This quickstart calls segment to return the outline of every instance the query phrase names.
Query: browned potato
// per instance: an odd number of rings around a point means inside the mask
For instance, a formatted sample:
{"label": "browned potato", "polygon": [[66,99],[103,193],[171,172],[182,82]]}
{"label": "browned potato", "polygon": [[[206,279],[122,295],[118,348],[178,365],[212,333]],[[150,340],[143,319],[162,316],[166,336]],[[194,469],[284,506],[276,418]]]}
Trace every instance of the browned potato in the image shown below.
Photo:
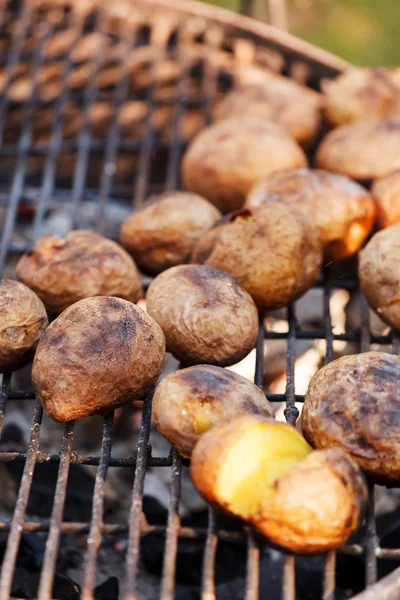
{"label": "browned potato", "polygon": [[265,311],[284,307],[297,299],[310,288],[318,276],[322,261],[322,245],[318,231],[306,216],[292,208],[278,203],[267,203],[255,209],[245,209],[231,215],[203,236],[196,245],[192,257],[192,262],[204,264],[222,269],[229,273],[248,291],[259,309]]}
{"label": "browned potato", "polygon": [[190,145],[183,158],[182,167],[183,183],[187,190],[202,195],[225,213],[242,207],[248,192],[253,184],[273,171],[286,168],[307,166],[307,160],[302,150],[290,136],[283,127],[274,123],[248,117],[237,119],[227,119],[210,126],[199,133]]}
{"label": "browned potato", "polygon": [[360,253],[358,271],[361,288],[368,302],[382,320],[400,331],[400,222],[375,234],[366,246]]}
{"label": "browned potato", "polygon": [[336,126],[374,118],[395,117],[400,118],[400,72],[379,67],[374,68],[354,68],[350,69],[333,80],[326,80],[322,81],[323,103],[326,118],[332,125]]}
{"label": "browned potato", "polygon": [[392,171],[400,168],[400,120],[381,120],[375,119],[342,126],[330,132],[324,139],[317,150],[316,159],[317,166],[328,171],[337,172],[357,180],[366,181],[388,174]]}
{"label": "browned potato", "polygon": [[192,265],[179,265],[171,268],[157,276],[150,285],[147,294],[147,311],[160,325],[166,338],[167,350],[186,365],[205,363],[226,366],[239,362],[255,347],[258,331],[258,316],[256,307],[250,296],[230,275],[214,268]]}
{"label": "browned potato", "polygon": [[368,352],[361,354],[341,357],[325,366],[312,378],[306,395],[302,416],[302,427],[305,437],[312,446],[318,449],[337,447],[348,451],[373,482],[385,484],[399,484],[400,477],[400,357],[380,352]]}
{"label": "browned potato", "polygon": [[266,179],[261,181],[252,188],[247,199],[245,207],[254,208],[265,202],[277,202],[297,208],[311,220],[319,231],[324,247],[324,257],[326,261],[338,261],[349,257],[358,250],[373,227],[376,211],[374,202],[367,190],[358,184],[343,176],[320,170],[302,169],[291,169],[273,174]]}
{"label": "browned potato", "polygon": [[249,522],[275,544],[290,551],[304,553],[324,552],[342,545],[353,531],[357,528],[367,495],[366,487],[362,474],[357,465],[345,452],[337,449],[314,452],[293,426],[258,416],[245,415],[215,427],[201,437],[192,454],[191,473],[194,484],[202,496],[209,502]]}
{"label": "browned potato", "polygon": [[186,192],[172,191],[151,198],[147,204],[135,210],[122,224],[120,236],[121,243],[132,255],[141,270],[150,273],[158,273],[170,267],[189,261],[195,243],[222,215],[211,203],[200,196]]}
{"label": "browned potato", "polygon": [[71,231],[64,239],[51,235],[40,238],[35,244],[32,250],[21,258],[17,266],[17,277],[37,293],[49,311],[59,313],[72,304],[86,297],[106,295],[113,295],[135,302],[140,299],[142,292],[140,277],[132,258],[117,244],[92,231],[86,230]]}
{"label": "browned potato", "polygon": [[234,118],[253,117],[268,121],[272,121],[283,126],[294,139],[300,144],[305,144],[315,137],[318,131],[321,119],[320,110],[317,104],[308,94],[304,92],[303,88],[285,80],[276,78],[264,85],[253,85],[238,87],[225,96],[218,104],[214,112],[214,119],[218,121],[224,119]]}
{"label": "browned potato", "polygon": [[56,421],[63,422],[99,413],[105,413],[117,407],[141,399],[157,380],[163,367],[165,351],[165,340],[159,325],[142,310],[130,302],[118,298],[102,296],[84,299],[67,308],[47,329],[38,346],[33,365],[32,376],[35,391],[47,414]]}
{"label": "browned potato", "polygon": [[48,324],[48,320],[45,308],[43,304],[36,294],[23,284],[9,279],[2,279],[0,283],[0,313],[1,317],[0,338],[0,373],[11,372],[24,366],[32,360],[37,344]]}
{"label": "browned potato", "polygon": [[385,228],[400,221],[400,171],[396,171],[384,177],[376,179],[373,184],[371,191],[376,203],[377,209],[377,220],[380,228]]}
{"label": "browned potato", "polygon": [[242,414],[259,414],[269,417],[274,417],[273,410],[263,391],[247,379],[231,371],[216,366],[206,365],[198,365],[170,373],[158,384],[153,397],[153,420],[159,432],[185,457],[190,457],[194,447],[201,435],[211,428]]}

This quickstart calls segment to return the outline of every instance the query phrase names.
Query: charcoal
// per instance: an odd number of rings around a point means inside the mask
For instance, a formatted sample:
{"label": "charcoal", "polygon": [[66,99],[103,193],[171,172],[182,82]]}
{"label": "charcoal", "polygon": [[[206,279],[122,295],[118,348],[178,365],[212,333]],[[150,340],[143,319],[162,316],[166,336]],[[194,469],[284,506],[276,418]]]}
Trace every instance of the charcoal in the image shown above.
{"label": "charcoal", "polygon": [[95,600],[118,600],[119,596],[119,580],[115,577],[109,577],[106,581],[101,584],[94,589],[94,596]]}

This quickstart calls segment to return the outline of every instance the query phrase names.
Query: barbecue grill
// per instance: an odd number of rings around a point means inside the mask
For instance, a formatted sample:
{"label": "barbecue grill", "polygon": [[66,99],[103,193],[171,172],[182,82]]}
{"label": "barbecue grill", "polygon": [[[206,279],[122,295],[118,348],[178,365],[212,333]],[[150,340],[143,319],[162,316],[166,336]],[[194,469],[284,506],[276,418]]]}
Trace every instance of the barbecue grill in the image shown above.
{"label": "barbecue grill", "polygon": [[[318,90],[321,77],[333,77],[347,66],[345,62],[271,27],[218,9],[177,0],[112,1],[103,5],[93,0],[64,0],[13,2],[2,1],[0,20],[0,154],[0,206],[3,215],[0,260],[2,272],[41,235],[48,211],[58,202],[69,206],[70,228],[86,227],[84,207],[88,204],[95,207],[91,224],[100,232],[106,232],[111,207],[116,200],[129,210],[133,202],[138,207],[150,193],[179,187],[179,161],[186,146],[198,129],[208,122],[215,99],[231,87],[237,67],[254,65],[280,72]],[[0,432],[3,424],[7,404],[17,401],[35,403],[29,445],[26,451],[12,452],[0,444],[0,463],[23,463],[23,473],[12,521],[0,520],[0,533],[9,532],[0,578],[0,600],[9,599],[22,535],[48,532],[38,591],[39,599],[51,598],[59,543],[63,534],[88,533],[81,598],[92,598],[96,577],[97,557],[103,534],[124,533],[128,538],[124,598],[137,599],[141,537],[155,535],[165,537],[159,597],[165,600],[174,599],[176,564],[179,540],[187,538],[203,548],[201,599],[215,599],[215,559],[219,541],[247,545],[245,600],[256,600],[259,596],[260,541],[248,530],[220,528],[218,516],[209,508],[208,528],[181,526],[179,510],[183,461],[173,449],[167,457],[154,456],[149,441],[151,422],[151,394],[144,402],[140,431],[135,454],[125,457],[112,456],[113,413],[105,415],[99,456],[80,455],[73,451],[74,422],[66,423],[59,454],[44,453],[40,447],[42,409],[30,391],[17,390],[11,373],[3,377],[0,394]],[[358,283],[325,270],[316,285],[323,290],[324,328],[316,332],[299,328],[294,305],[287,309],[287,332],[267,331],[261,318],[255,366],[255,384],[262,385],[264,339],[284,339],[287,343],[287,382],[285,395],[268,394],[269,401],[286,402],[285,417],[293,425],[298,415],[295,403],[304,399],[295,393],[294,378],[296,340],[326,340],[326,362],[332,360],[334,340],[355,342],[360,351],[367,351],[373,343],[385,344],[399,354],[399,341],[393,333],[378,337],[370,334],[368,309],[363,299],[361,305],[362,326],[358,332],[333,334],[330,312],[330,297],[333,289],[355,290]],[[74,464],[97,466],[90,523],[63,521],[69,468]],[[116,466],[135,471],[129,519],[126,523],[104,524],[104,493],[107,471]],[[146,521],[142,511],[145,475],[148,467],[171,470],[168,518],[166,527]],[[400,559],[400,549],[381,548],[375,532],[374,508],[372,492],[362,541],[340,549],[347,555],[364,557],[366,589],[377,580],[377,560],[381,558]],[[52,512],[44,520],[28,521],[27,508],[35,466],[40,463],[59,465]],[[321,574],[324,600],[335,599],[335,552],[327,554]],[[282,599],[295,600],[295,557],[285,554],[282,584]],[[400,597],[398,578],[389,575],[382,592],[371,590],[372,597]],[[17,229],[23,219],[32,221],[28,236]]]}

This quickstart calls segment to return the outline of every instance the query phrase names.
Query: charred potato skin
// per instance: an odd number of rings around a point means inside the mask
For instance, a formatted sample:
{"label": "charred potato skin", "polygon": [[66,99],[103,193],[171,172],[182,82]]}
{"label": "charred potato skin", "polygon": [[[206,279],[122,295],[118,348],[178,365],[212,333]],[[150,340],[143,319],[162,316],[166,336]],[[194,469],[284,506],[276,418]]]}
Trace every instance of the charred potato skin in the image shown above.
{"label": "charred potato skin", "polygon": [[185,192],[174,191],[165,193],[153,198],[144,206],[135,210],[122,224],[120,238],[122,244],[133,257],[141,270],[148,273],[156,274],[170,267],[188,262],[195,243],[222,215],[217,208],[200,196]]}
{"label": "charred potato skin", "polygon": [[224,213],[242,208],[247,194],[253,184],[270,172],[285,168],[307,166],[307,160],[303,151],[289,135],[284,128],[274,123],[252,118],[226,119],[212,125],[200,132],[190,145],[184,156],[182,164],[182,177],[185,188],[206,198]]}
{"label": "charred potato skin", "polygon": [[330,363],[317,372],[311,381],[306,395],[302,416],[302,427],[305,438],[315,449],[324,449],[334,447],[341,448],[350,454],[371,480],[377,483],[392,485],[400,482],[400,426],[399,421],[400,359],[396,356],[378,352],[369,352],[362,354],[342,357]]}
{"label": "charred potato skin", "polygon": [[210,420],[210,426],[218,425],[242,414],[257,414],[272,418],[274,414],[271,406],[266,399],[263,391],[248,380],[233,372],[222,368],[210,365],[198,365],[170,373],[158,384],[153,397],[152,409],[153,421],[159,432],[186,458],[190,457],[194,447],[200,437],[205,432],[198,428],[204,416]]}
{"label": "charred potato skin", "polygon": [[400,222],[379,232],[374,235],[359,255],[358,273],[361,288],[369,304],[377,313],[382,320],[400,331],[400,278],[399,274],[400,262]]}
{"label": "charred potato skin", "polygon": [[3,278],[0,282],[0,315],[1,319],[0,338],[0,373],[10,372],[27,365],[32,359],[39,340],[48,325],[48,320],[45,308],[43,304],[36,294],[23,284],[19,282]]}
{"label": "charred potato skin", "polygon": [[246,208],[255,208],[266,202],[278,202],[296,208],[309,218],[319,230],[324,247],[324,260],[333,262],[342,260],[354,254],[360,247],[372,229],[376,213],[375,203],[365,188],[346,177],[321,170],[301,169],[289,169],[272,175],[254,186],[250,192],[245,205]]}
{"label": "charred potato skin", "polygon": [[400,222],[400,171],[396,171],[384,177],[376,179],[373,184],[371,191],[376,203],[377,209],[377,221],[380,229],[386,228],[396,223]]}
{"label": "charred potato skin", "polygon": [[258,316],[256,306],[247,292],[228,274],[216,269],[195,265],[180,265],[167,270],[156,277],[150,285],[147,294],[147,311],[160,325],[166,338],[167,350],[186,365],[206,363],[221,366],[227,366],[239,362],[255,347],[258,331]]}
{"label": "charred potato skin", "polygon": [[117,244],[92,231],[86,230],[71,231],[64,239],[52,235],[43,237],[38,240],[31,251],[20,258],[17,267],[17,277],[37,294],[51,313],[59,313],[75,302],[87,297],[108,295],[120,297],[133,302],[138,301],[142,294],[140,275],[132,259],[126,251]]}
{"label": "charred potato skin", "polygon": [[33,365],[32,378],[35,391],[46,413],[56,421],[63,422],[95,414],[100,414],[142,398],[155,383],[163,366],[165,351],[165,339],[157,323],[143,311],[130,302],[115,297],[94,297],[79,301],[64,311],[47,329],[38,346]]}
{"label": "charred potato skin", "polygon": [[319,273],[322,261],[322,243],[317,229],[301,212],[278,203],[263,205],[255,209],[244,209],[233,214],[223,222],[212,229],[197,243],[193,252],[191,262],[209,265],[224,270],[232,275],[251,295],[259,310],[266,311],[283,307],[293,302],[309,289],[315,281]]}

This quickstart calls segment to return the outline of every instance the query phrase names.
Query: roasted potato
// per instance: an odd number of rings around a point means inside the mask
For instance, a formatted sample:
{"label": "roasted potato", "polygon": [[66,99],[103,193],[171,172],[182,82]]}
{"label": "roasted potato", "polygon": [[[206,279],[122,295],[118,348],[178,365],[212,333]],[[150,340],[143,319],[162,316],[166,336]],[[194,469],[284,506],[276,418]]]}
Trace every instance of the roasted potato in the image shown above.
{"label": "roasted potato", "polygon": [[369,304],[384,322],[399,330],[400,330],[400,222],[375,234],[359,255],[358,273],[361,288]]}
{"label": "roasted potato", "polygon": [[106,295],[121,297],[134,302],[140,299],[142,292],[140,276],[133,260],[124,249],[114,242],[92,231],[86,230],[71,231],[64,239],[51,235],[40,238],[35,244],[32,250],[23,256],[17,264],[17,277],[30,288],[35,291],[50,312],[58,313],[77,301],[87,297]]}
{"label": "roasted potato", "polygon": [[323,140],[316,153],[316,163],[319,168],[339,173],[360,181],[366,181],[386,175],[392,171],[400,168],[400,120],[383,120],[375,119],[342,126],[330,132]]}
{"label": "roasted potato", "polygon": [[211,203],[198,195],[179,191],[171,191],[152,198],[144,206],[137,209],[123,222],[120,234],[121,243],[134,258],[140,269],[145,272],[155,274],[173,266],[189,262],[190,257],[195,243],[222,215]]}
{"label": "roasted potato", "polygon": [[9,279],[2,279],[0,283],[0,313],[1,317],[0,336],[0,373],[11,372],[24,366],[32,360],[37,344],[48,324],[48,320],[45,308],[43,304],[36,294],[23,284]]}
{"label": "roasted potato", "polygon": [[153,396],[153,421],[159,432],[185,457],[190,457],[194,447],[201,435],[211,428],[242,414],[258,414],[269,417],[274,417],[273,410],[263,391],[247,379],[231,371],[216,366],[206,365],[197,365],[168,374],[158,385]]}
{"label": "roasted potato", "polygon": [[358,250],[373,227],[376,212],[375,203],[366,189],[346,177],[320,170],[302,169],[289,169],[272,175],[256,184],[250,191],[245,207],[254,208],[263,203],[278,202],[298,209],[310,219],[318,229],[324,246],[324,260],[332,262],[342,260],[354,254]]}
{"label": "roasted potato", "polygon": [[321,119],[320,110],[314,99],[304,92],[302,87],[295,85],[292,81],[277,78],[264,85],[253,85],[238,87],[226,95],[217,105],[214,111],[214,120],[219,121],[223,119],[253,117],[268,121],[272,121],[283,126],[292,137],[300,144],[305,144],[314,138],[318,131]]}
{"label": "roasted potato", "polygon": [[333,80],[323,80],[322,85],[322,98],[325,115],[328,121],[334,126],[342,125],[373,118],[400,118],[400,72],[396,70],[390,70],[380,67],[373,68],[354,68],[350,69]]}
{"label": "roasted potato", "polygon": [[216,226],[203,236],[195,246],[191,262],[209,265],[224,270],[229,273],[248,291],[259,309],[265,311],[284,307],[297,299],[312,286],[318,276],[322,260],[322,245],[318,231],[308,218],[294,208],[278,203],[266,203],[255,209],[245,209],[226,217],[224,222]]}
{"label": "roasted potato", "polygon": [[213,428],[202,436],[192,452],[191,475],[198,492],[210,503],[247,521],[279,547],[298,553],[324,552],[341,546],[353,531],[357,528],[367,495],[366,486],[361,472],[356,463],[344,452],[337,449],[314,452],[293,426],[258,416],[245,415]]}
{"label": "roasted potato", "polygon": [[258,316],[256,306],[247,292],[228,274],[213,268],[194,265],[179,265],[171,268],[157,276],[150,285],[147,294],[147,311],[160,325],[166,338],[167,350],[186,365],[205,363],[223,366],[231,365],[240,361],[255,347],[258,331]]}
{"label": "roasted potato", "polygon": [[184,156],[182,164],[182,175],[184,186],[187,190],[204,196],[224,213],[241,208],[244,203],[246,195],[253,184],[273,171],[286,168],[307,166],[307,160],[303,151],[289,135],[283,127],[276,124],[258,119],[246,117],[247,118],[229,119],[223,120],[208,127],[198,134],[190,145]]}
{"label": "roasted potato", "polygon": [[373,482],[385,484],[400,484],[400,357],[380,352],[368,352],[356,355],[344,356],[328,364],[318,371],[311,381],[306,395],[302,416],[302,429],[307,440],[314,448],[321,449],[336,447],[347,450]]}
{"label": "roasted potato", "polygon": [[384,177],[376,179],[373,184],[371,191],[376,203],[377,209],[377,221],[380,228],[385,228],[400,221],[400,171],[396,171]]}
{"label": "roasted potato", "polygon": [[50,324],[39,343],[33,365],[32,378],[35,391],[46,413],[56,421],[63,422],[95,414],[102,414],[120,406],[140,400],[157,380],[162,370],[165,353],[165,340],[159,325],[142,310],[130,302],[119,298],[102,296],[83,299],[68,308]]}

